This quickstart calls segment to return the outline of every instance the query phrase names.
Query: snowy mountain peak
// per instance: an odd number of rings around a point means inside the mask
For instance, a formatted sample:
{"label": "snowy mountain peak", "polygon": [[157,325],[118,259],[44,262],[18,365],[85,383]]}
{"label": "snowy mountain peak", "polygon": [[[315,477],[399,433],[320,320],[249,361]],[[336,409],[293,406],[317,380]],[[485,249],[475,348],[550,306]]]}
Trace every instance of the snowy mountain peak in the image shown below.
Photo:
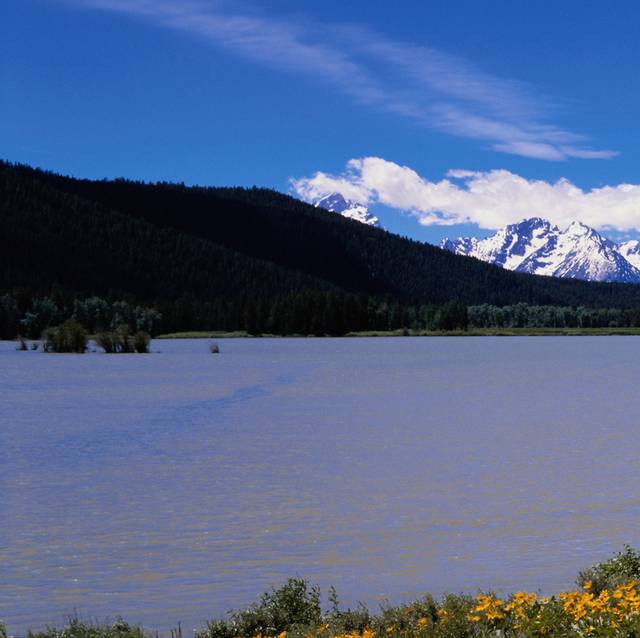
{"label": "snowy mountain peak", "polygon": [[342,194],[335,192],[320,199],[315,202],[315,206],[323,208],[331,212],[335,212],[340,213],[349,207],[350,203],[346,200]]}
{"label": "snowy mountain peak", "polygon": [[630,263],[636,268],[640,269],[640,240],[629,240],[618,245],[618,252]]}
{"label": "snowy mountain peak", "polygon": [[577,237],[593,233],[597,234],[595,230],[584,224],[578,221],[573,221],[568,227],[565,232],[568,236],[569,235]]}
{"label": "snowy mountain peak", "polygon": [[509,225],[489,237],[480,240],[473,238],[444,239],[440,244],[441,248],[460,254],[471,256],[512,270],[534,274],[599,281],[612,281],[640,283],[640,242],[632,241],[619,245],[604,237],[592,228],[578,221],[572,222],[564,232],[544,219],[536,217]]}
{"label": "snowy mountain peak", "polygon": [[374,215],[370,213],[366,205],[346,199],[341,193],[334,192],[315,201],[314,205],[329,211],[337,213],[343,216],[365,224],[376,227],[380,227],[379,219]]}
{"label": "snowy mountain peak", "polygon": [[635,253],[640,252],[640,240],[630,240],[619,244],[619,248],[621,252],[625,251],[627,252],[631,252]]}
{"label": "snowy mountain peak", "polygon": [[530,218],[514,224],[509,225],[498,231],[492,236],[482,240],[474,238],[459,238],[454,240],[446,239],[441,242],[440,247],[459,254],[469,255],[488,262],[496,264],[511,270],[516,270],[525,259],[548,242],[549,238],[559,231],[556,227],[551,225],[548,221],[541,218]]}
{"label": "snowy mountain peak", "polygon": [[521,222],[507,226],[507,228],[518,229],[524,231],[528,229],[532,230],[541,229],[549,230],[553,227],[549,221],[539,217],[531,217],[533,218],[523,219]]}

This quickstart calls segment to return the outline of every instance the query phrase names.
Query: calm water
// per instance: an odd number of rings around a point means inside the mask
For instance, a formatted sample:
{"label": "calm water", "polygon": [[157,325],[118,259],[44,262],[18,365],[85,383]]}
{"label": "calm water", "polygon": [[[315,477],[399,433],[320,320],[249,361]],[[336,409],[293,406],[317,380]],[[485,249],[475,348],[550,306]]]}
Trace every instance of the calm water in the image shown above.
{"label": "calm water", "polygon": [[0,614],[13,634],[62,620],[75,609],[88,618],[122,617],[164,631],[181,621],[186,629],[201,626],[207,618],[253,601],[260,591],[295,574],[324,585],[335,584],[344,603],[404,600],[424,592],[531,589],[549,592],[570,586],[578,570],[620,548],[624,542],[640,545],[640,338],[450,338],[223,340],[219,357],[208,354],[206,341],[154,342],[159,354],[119,356],[18,353],[10,343],[0,343]]}

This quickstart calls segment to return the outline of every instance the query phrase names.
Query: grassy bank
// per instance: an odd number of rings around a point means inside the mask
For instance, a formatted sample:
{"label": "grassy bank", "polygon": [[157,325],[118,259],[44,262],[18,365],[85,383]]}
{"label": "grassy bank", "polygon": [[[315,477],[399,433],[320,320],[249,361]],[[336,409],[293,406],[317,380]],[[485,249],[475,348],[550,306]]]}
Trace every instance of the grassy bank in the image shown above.
{"label": "grassy bank", "polygon": [[[264,593],[257,602],[242,611],[230,612],[225,618],[211,621],[195,634],[195,638],[508,638],[586,638],[640,637],[640,553],[627,546],[624,551],[580,573],[577,578],[575,590],[545,597],[529,592],[520,592],[501,598],[490,592],[472,596],[461,594],[444,596],[438,599],[428,595],[411,603],[394,606],[383,606],[375,614],[362,605],[352,609],[341,609],[336,592],[331,588],[328,597],[328,609],[322,610],[320,589],[301,579],[290,579],[281,587]],[[154,638],[140,627],[132,626],[121,620],[111,624],[96,625],[72,617],[66,627],[30,633],[29,638]],[[172,638],[182,638],[182,633],[179,627],[171,631]],[[7,634],[0,623],[0,638],[6,638]]]}
{"label": "grassy bank", "polygon": [[420,336],[431,337],[454,336],[574,336],[640,336],[640,328],[469,328],[468,330],[442,331],[413,331],[409,330],[352,332],[347,334],[348,337],[378,337],[401,336]]}
{"label": "grassy bank", "polygon": [[157,339],[208,339],[231,338],[249,338],[255,336],[240,330],[238,331],[188,331],[163,334],[154,337]]}
{"label": "grassy bank", "polygon": [[[452,331],[424,331],[406,330],[349,332],[344,337],[395,337],[410,336],[421,337],[464,336],[606,336],[640,336],[640,328],[470,328],[465,331],[460,330]],[[302,335],[298,334],[284,335],[263,334],[259,335],[253,335],[243,331],[186,331],[159,335],[157,339],[232,338],[253,338],[268,337],[311,338],[316,335]]]}

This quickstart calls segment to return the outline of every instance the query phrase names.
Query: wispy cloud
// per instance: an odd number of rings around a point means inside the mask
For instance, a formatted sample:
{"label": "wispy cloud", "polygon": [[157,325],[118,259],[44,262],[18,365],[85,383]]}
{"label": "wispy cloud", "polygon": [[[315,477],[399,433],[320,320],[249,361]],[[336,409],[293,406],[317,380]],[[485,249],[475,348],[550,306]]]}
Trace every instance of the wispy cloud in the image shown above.
{"label": "wispy cloud", "polygon": [[420,175],[412,169],[377,157],[366,157],[349,161],[344,172],[338,175],[319,172],[309,177],[292,180],[292,187],[299,196],[307,200],[313,200],[333,192],[340,192],[346,197],[367,204],[378,202],[413,215],[424,225],[451,225],[465,223],[473,223],[487,229],[496,229],[528,217],[536,216],[545,217],[561,227],[577,220],[596,228],[623,231],[640,230],[640,184],[621,184],[584,191],[566,179],[556,181],[530,180],[506,170],[495,170],[483,172],[453,169],[442,180],[434,181]]}
{"label": "wispy cloud", "polygon": [[210,43],[275,69],[303,74],[326,84],[360,104],[409,119],[421,126],[440,130],[454,135],[483,141],[496,151],[545,160],[564,160],[569,158],[598,159],[616,156],[616,151],[588,148],[586,136],[569,131],[552,123],[555,108],[551,100],[540,97],[535,89],[524,83],[497,77],[481,71],[465,59],[429,47],[394,41],[363,26],[323,24],[315,20],[305,21],[272,17],[249,11],[231,11],[219,2],[164,0],[57,0],[77,7],[123,13],[163,27],[178,30],[203,38]]}

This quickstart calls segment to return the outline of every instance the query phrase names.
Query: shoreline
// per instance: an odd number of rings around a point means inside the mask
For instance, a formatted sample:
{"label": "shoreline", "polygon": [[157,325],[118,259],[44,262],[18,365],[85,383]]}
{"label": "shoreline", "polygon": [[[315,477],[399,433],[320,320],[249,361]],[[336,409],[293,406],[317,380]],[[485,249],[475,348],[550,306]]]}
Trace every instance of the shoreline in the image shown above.
{"label": "shoreline", "polygon": [[538,336],[542,337],[583,336],[640,336],[640,328],[471,328],[465,331],[461,330],[447,331],[424,331],[406,330],[349,332],[343,335],[313,335],[291,334],[284,335],[272,334],[250,334],[245,331],[187,331],[162,334],[153,338],[157,339],[211,339],[244,338],[252,339],[261,338],[299,338],[303,339],[314,338],[353,338],[376,337],[505,337]]}

